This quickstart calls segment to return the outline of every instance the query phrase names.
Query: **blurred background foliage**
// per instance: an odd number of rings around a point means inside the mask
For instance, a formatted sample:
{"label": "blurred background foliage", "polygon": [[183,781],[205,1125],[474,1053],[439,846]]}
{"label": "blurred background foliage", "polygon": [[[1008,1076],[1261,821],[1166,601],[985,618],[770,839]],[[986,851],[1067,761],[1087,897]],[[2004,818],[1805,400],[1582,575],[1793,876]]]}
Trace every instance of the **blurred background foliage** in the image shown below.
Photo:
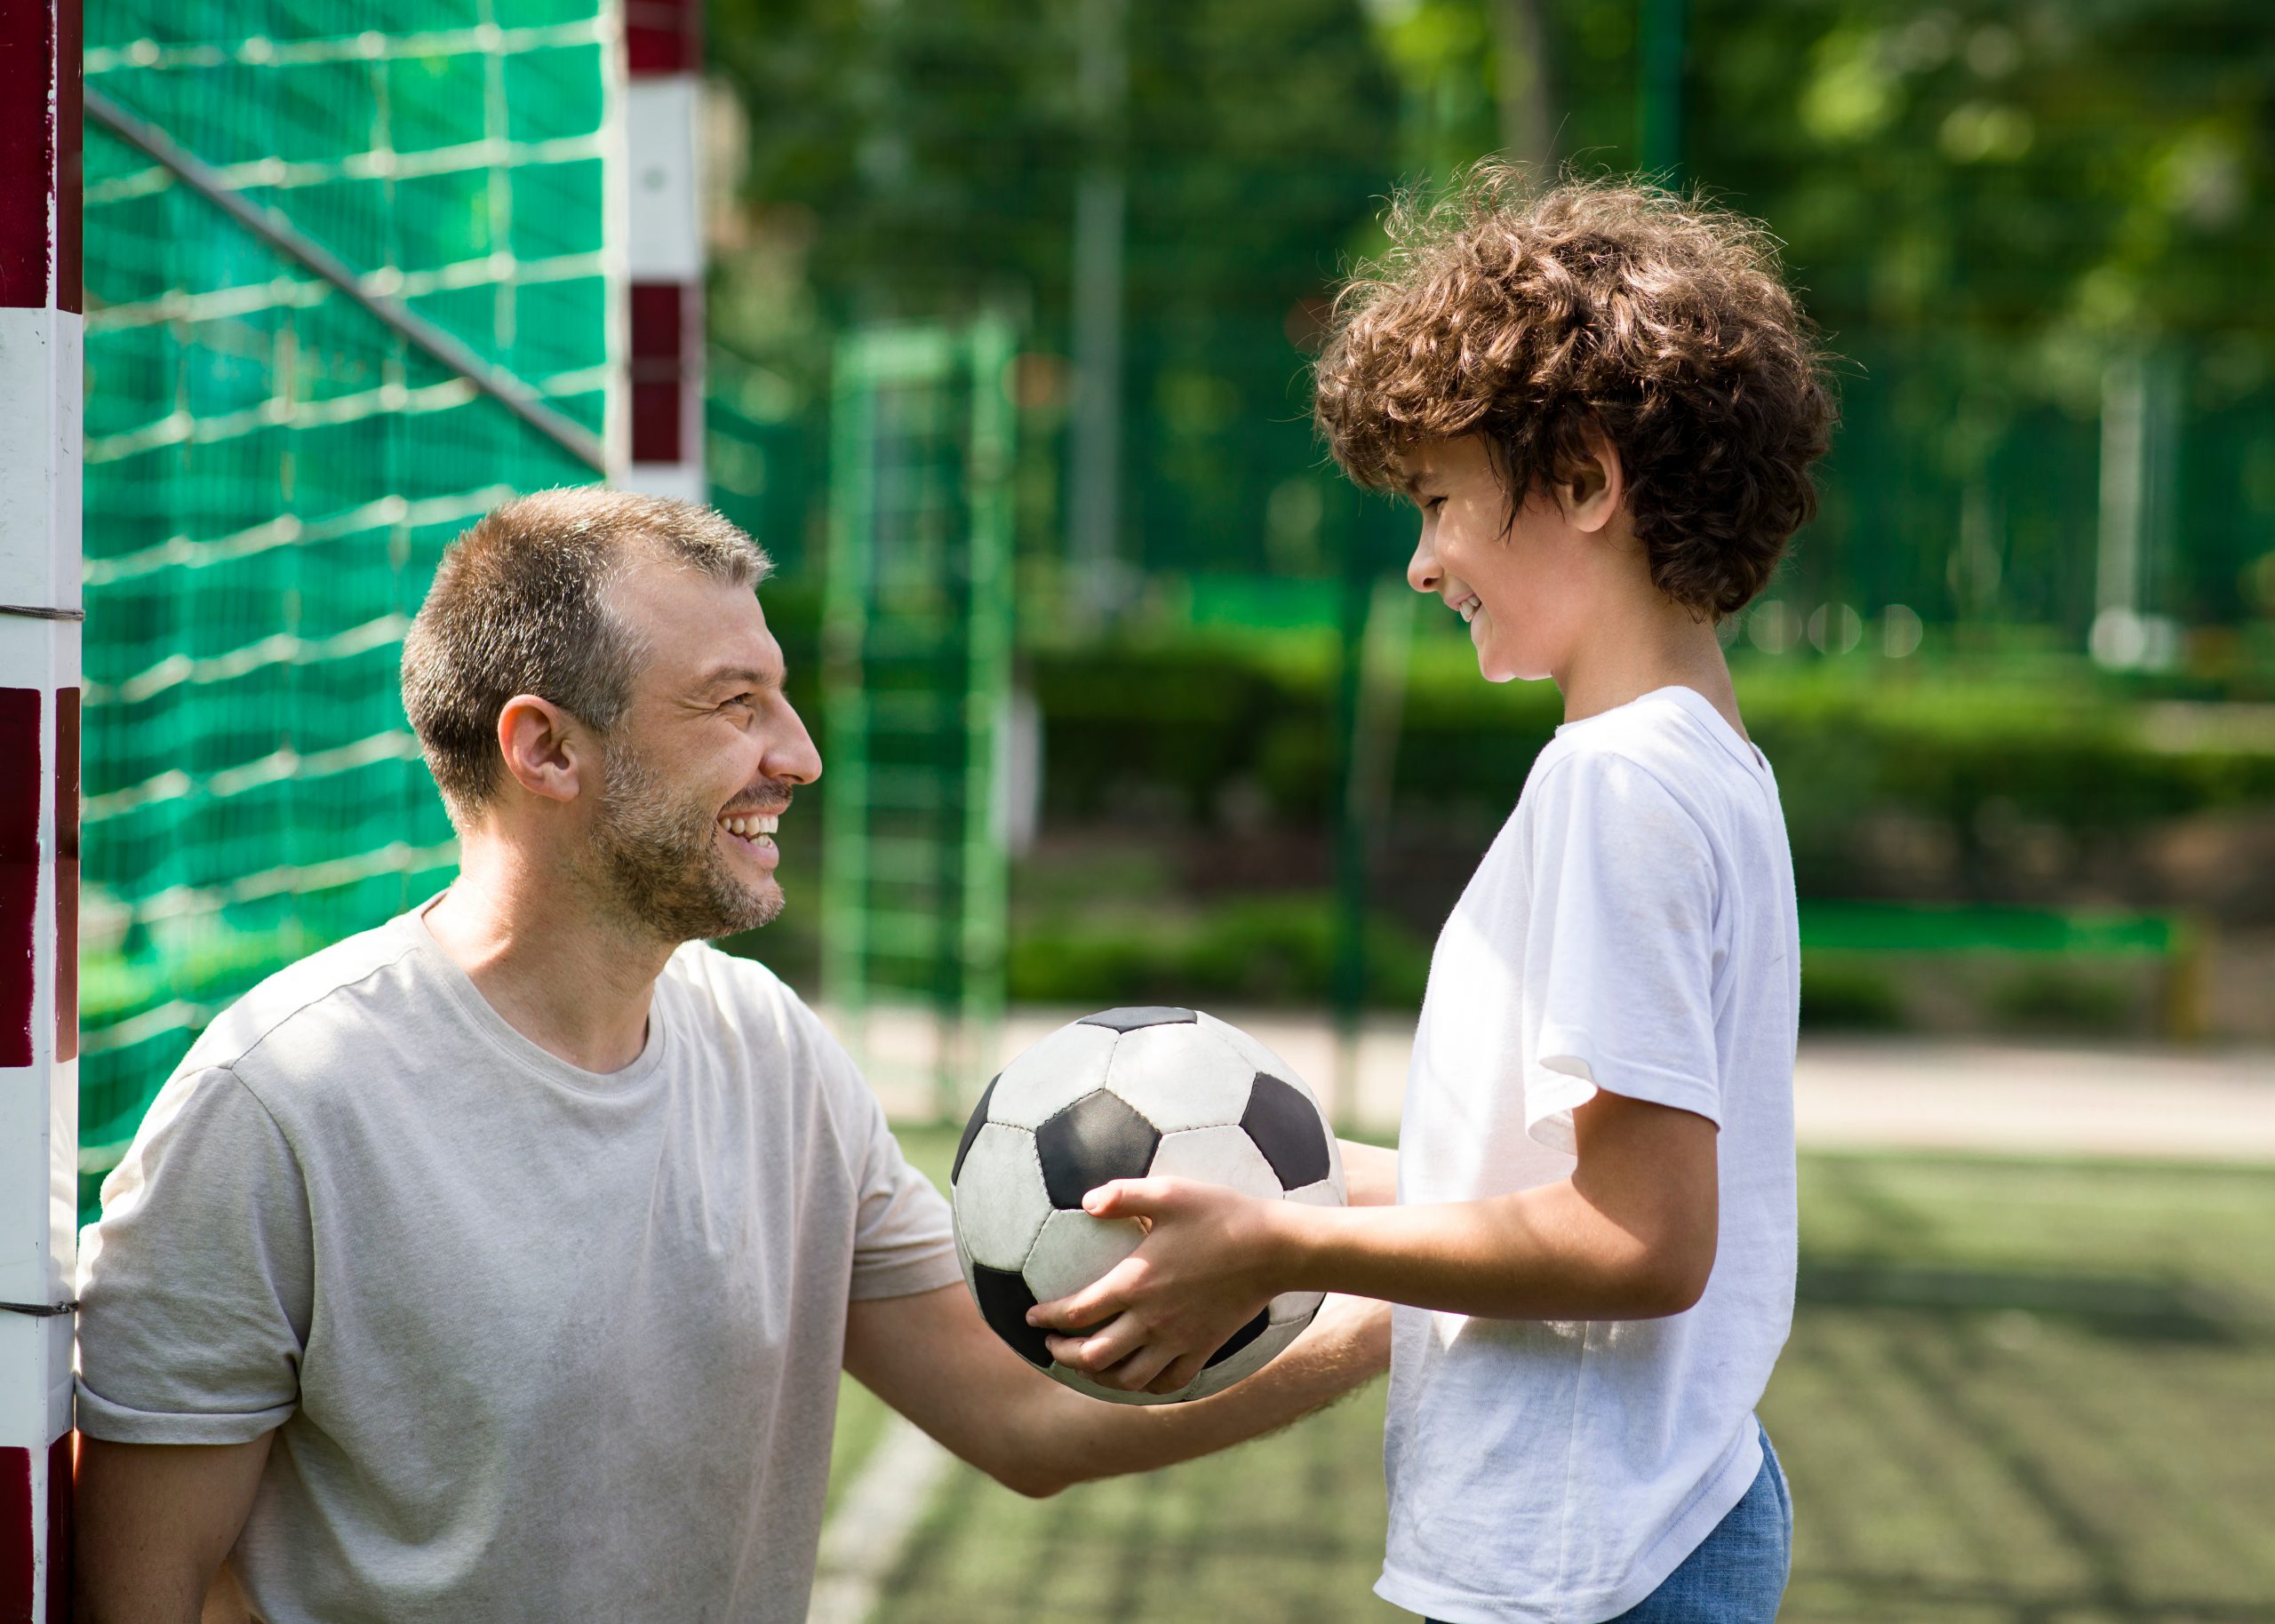
{"label": "blurred background foliage", "polygon": [[[1433,931],[1558,716],[1553,692],[1481,685],[1456,624],[1393,601],[1409,520],[1343,484],[1309,431],[1305,372],[1338,275],[1377,247],[1385,198],[1495,151],[1545,170],[1649,171],[1768,220],[1835,355],[1846,421],[1823,478],[1824,507],[1768,594],[1727,630],[1751,724],[1780,764],[1805,899],[2155,916],[2166,947],[2081,967],[2071,958],[1955,975],[1956,998],[1907,969],[1936,953],[1816,952],[1820,1015],[1872,1023],[2171,1024],[2174,961],[2187,959],[2195,1030],[2258,1031],[2257,999],[2228,996],[2275,960],[2275,319],[2260,292],[2275,227],[2270,188],[2275,25],[2244,0],[1905,4],[1884,0],[1193,0],[1185,5],[713,0],[714,493],[785,564],[770,610],[808,671],[826,513],[829,366],[834,336],[859,323],[1005,312],[1018,324],[1020,673],[1042,737],[1039,836],[1015,865],[1012,995],[1085,1000],[1132,984],[1195,998],[1314,998],[1333,981],[1328,884],[1338,872],[1338,811],[1360,818],[1369,1001],[1411,1003]],[[811,948],[789,918],[764,951],[793,969]],[[1366,764],[1346,744],[1354,702],[1377,735]]]}

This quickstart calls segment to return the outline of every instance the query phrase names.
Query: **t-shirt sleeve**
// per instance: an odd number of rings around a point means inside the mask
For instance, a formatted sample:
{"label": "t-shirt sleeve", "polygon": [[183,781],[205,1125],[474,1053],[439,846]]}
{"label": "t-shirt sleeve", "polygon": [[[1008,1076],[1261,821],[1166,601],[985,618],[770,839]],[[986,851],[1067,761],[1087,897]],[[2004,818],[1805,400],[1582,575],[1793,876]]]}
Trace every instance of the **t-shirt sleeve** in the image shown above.
{"label": "t-shirt sleeve", "polygon": [[913,1294],[956,1282],[961,1278],[949,1206],[930,1180],[907,1163],[874,1097],[865,1087],[866,1141],[860,1171],[854,1261],[849,1296],[855,1301]]}
{"label": "t-shirt sleeve", "polygon": [[1576,1150],[1571,1113],[1600,1089],[1721,1120],[1712,990],[1716,874],[1712,849],[1698,823],[1655,775],[1620,756],[1576,756],[1556,765],[1537,788],[1529,846],[1531,902],[1524,954],[1527,1128],[1539,1142],[1568,1154]]}
{"label": "t-shirt sleeve", "polygon": [[160,1092],[125,1158],[105,1182],[103,1217],[86,1233],[80,1278],[78,1426],[92,1437],[131,1444],[226,1445],[251,1441],[283,1423],[298,1407],[299,1365],[313,1309],[313,1257],[307,1193],[297,1158],[271,1115],[233,1071],[217,1067],[178,1075]]}

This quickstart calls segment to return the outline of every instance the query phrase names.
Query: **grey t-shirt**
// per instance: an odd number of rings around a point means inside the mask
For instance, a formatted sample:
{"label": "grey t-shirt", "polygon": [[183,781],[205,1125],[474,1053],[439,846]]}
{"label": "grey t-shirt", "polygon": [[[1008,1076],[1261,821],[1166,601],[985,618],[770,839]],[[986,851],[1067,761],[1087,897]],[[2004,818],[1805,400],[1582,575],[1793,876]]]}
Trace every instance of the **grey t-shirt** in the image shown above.
{"label": "grey t-shirt", "polygon": [[276,1431],[251,1512],[230,1559],[258,1616],[276,1624],[309,1620],[802,1620],[821,1520],[848,1302],[932,1290],[959,1278],[946,1204],[902,1158],[873,1094],[813,1014],[766,968],[698,944],[679,951],[658,984],[644,1052],[619,1073],[587,1073],[538,1048],[493,1011],[412,913],[306,959],[267,981],[215,1021],[155,1102],[84,1245],[78,1425],[95,1437],[132,1443],[234,1444]]}

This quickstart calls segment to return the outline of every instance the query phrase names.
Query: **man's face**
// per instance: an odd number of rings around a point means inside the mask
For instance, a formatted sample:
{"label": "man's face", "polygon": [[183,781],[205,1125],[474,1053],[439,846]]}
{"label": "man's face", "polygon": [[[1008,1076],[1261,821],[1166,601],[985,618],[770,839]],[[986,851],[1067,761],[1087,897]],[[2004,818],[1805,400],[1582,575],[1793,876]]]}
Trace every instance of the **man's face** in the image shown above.
{"label": "man's face", "polygon": [[1513,519],[1505,484],[1482,437],[1472,435],[1421,443],[1404,460],[1409,493],[1421,514],[1421,530],[1407,576],[1414,590],[1436,595],[1466,620],[1481,673],[1491,681],[1550,677],[1567,663],[1587,591],[1577,551],[1553,498],[1537,494],[1519,506]]}
{"label": "man's face", "polygon": [[736,587],[693,570],[659,563],[636,568],[618,587],[611,601],[627,631],[645,647],[630,705],[605,744],[603,787],[592,827],[594,876],[641,925],[675,942],[720,936],[769,923],[782,909],[774,831],[796,786],[815,781],[822,767],[808,731],[783,693],[784,661],[751,587]]}

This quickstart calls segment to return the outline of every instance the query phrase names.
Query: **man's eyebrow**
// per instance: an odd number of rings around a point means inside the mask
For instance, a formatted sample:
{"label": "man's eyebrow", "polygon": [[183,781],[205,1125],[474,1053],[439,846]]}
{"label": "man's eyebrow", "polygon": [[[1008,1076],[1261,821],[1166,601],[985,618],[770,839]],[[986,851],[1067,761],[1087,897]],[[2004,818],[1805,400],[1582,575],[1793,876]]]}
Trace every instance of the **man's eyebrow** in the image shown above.
{"label": "man's eyebrow", "polygon": [[721,666],[707,672],[696,684],[699,691],[708,691],[729,686],[770,689],[780,687],[784,674],[778,670],[770,672],[748,666]]}

